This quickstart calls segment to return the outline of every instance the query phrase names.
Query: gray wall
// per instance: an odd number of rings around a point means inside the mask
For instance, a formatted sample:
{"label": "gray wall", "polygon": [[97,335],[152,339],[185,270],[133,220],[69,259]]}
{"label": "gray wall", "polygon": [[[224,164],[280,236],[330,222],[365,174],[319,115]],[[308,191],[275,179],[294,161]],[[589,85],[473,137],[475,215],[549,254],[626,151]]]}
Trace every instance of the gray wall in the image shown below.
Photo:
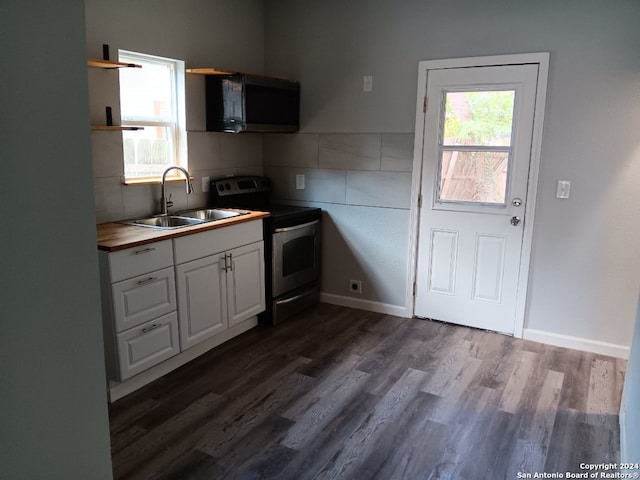
{"label": "gray wall", "polygon": [[639,302],[635,323],[635,327],[632,342],[630,356],[628,360],[621,406],[620,418],[621,426],[621,462],[628,463],[637,463],[637,459],[640,454],[640,411],[637,406],[640,405],[640,304]]}
{"label": "gray wall", "polygon": [[[640,152],[638,131],[640,127],[640,4],[635,0],[571,0],[563,1],[495,0],[486,3],[473,0],[394,1],[390,0],[323,1],[271,0],[266,3],[265,67],[268,74],[299,79],[302,85],[302,134],[324,137],[330,134],[413,134],[415,117],[417,68],[419,60],[545,51],[551,52],[551,60],[529,294],[525,328],[628,346],[640,280],[640,258],[636,246],[640,240]],[[397,302],[406,288],[406,246],[398,241],[397,229],[406,237],[408,214],[400,205],[386,205],[390,208],[366,209],[373,216],[383,214],[394,218],[393,227],[376,229],[376,239],[353,253],[347,234],[336,228],[330,241],[343,268],[326,273],[323,290],[343,292],[349,276],[378,269],[377,260],[390,251],[405,271],[394,273],[375,300]],[[323,191],[349,191],[348,176],[358,176],[371,165],[348,157],[341,164],[328,162],[320,150],[306,168],[323,181],[316,197],[305,197],[337,212],[336,225],[361,224],[364,202],[325,197]],[[277,169],[269,159],[268,171],[275,175],[285,198],[298,199],[299,193],[287,191],[298,166],[288,163]],[[572,180],[572,199],[555,200],[555,184],[558,179]],[[385,175],[363,179],[365,190],[387,186]],[[373,93],[362,93],[362,75],[373,75]],[[277,154],[265,143],[265,159]]]}
{"label": "gray wall", "polygon": [[0,4],[0,59],[2,64],[0,100],[2,174],[0,178],[0,202],[5,213],[1,229],[0,278],[0,477],[13,480],[110,479],[111,471],[104,366],[103,362],[90,148],[83,0],[70,0],[59,2],[6,0]]}
{"label": "gray wall", "polygon": [[[212,67],[257,73],[263,73],[264,53],[264,31],[263,2],[259,0],[194,0],[182,1],[162,0],[153,2],[122,0],[108,1],[86,0],[87,51],[90,57],[102,57],[102,44],[110,45],[111,59],[117,59],[118,49],[122,49],[183,60],[187,68]],[[168,185],[175,209],[202,206],[206,203],[206,195],[202,191],[202,176],[216,177],[232,174],[262,174],[262,137],[258,135],[235,136],[203,132],[204,120],[202,106],[204,94],[203,76],[186,74],[187,111],[189,171],[194,178],[195,195],[187,196],[183,184]],[[123,178],[122,135],[118,132],[92,132],[96,212],[97,222],[118,220],[157,212],[160,190],[159,185],[125,186],[122,182]],[[119,122],[118,72],[92,68],[89,72],[89,90],[92,123],[104,124],[104,106],[113,106],[114,124]]]}

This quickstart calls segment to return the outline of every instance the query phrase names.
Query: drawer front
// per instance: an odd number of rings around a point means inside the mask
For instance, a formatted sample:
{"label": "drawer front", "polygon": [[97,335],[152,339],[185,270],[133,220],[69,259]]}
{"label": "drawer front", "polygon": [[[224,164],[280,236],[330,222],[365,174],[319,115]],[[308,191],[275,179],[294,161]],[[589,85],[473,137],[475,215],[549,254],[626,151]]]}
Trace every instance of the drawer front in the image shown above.
{"label": "drawer front", "polygon": [[111,277],[111,282],[116,282],[168,267],[173,265],[173,257],[172,244],[171,240],[166,240],[115,252],[109,254],[109,258]]}
{"label": "drawer front", "polygon": [[206,231],[201,233],[184,236],[174,239],[175,264],[179,264],[225,251],[240,246],[256,242],[262,240],[263,236],[262,231],[262,219]]}
{"label": "drawer front", "polygon": [[118,354],[120,378],[121,381],[131,377],[179,353],[179,345],[177,313],[173,312],[123,333],[117,335]]}
{"label": "drawer front", "polygon": [[152,273],[119,282],[112,286],[112,291],[116,332],[120,333],[167,313],[176,310],[175,278],[173,266]]}

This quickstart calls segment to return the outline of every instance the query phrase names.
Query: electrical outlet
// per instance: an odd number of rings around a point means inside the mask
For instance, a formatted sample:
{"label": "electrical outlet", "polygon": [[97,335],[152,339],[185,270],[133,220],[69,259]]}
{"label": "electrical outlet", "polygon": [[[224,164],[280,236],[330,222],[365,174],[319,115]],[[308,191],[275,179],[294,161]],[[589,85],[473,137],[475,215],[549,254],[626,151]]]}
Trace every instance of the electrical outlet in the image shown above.
{"label": "electrical outlet", "polygon": [[204,193],[209,192],[210,184],[210,178],[209,176],[206,176],[202,177],[202,192]]}
{"label": "electrical outlet", "polygon": [[350,293],[359,295],[362,294],[362,282],[359,280],[349,280],[349,289]]}
{"label": "electrical outlet", "polygon": [[300,189],[301,190],[305,189],[305,175],[303,174],[297,174],[296,177],[296,189]]}

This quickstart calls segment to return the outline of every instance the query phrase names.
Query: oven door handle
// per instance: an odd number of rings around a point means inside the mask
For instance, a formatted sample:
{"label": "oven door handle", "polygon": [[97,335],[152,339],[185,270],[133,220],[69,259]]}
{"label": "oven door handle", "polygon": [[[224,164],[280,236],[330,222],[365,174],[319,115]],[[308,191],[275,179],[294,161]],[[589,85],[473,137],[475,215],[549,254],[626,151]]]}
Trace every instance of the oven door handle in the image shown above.
{"label": "oven door handle", "polygon": [[321,221],[320,220],[316,220],[311,222],[303,224],[285,228],[276,228],[273,233],[280,233],[292,231],[309,227],[313,225],[317,224]]}
{"label": "oven door handle", "polygon": [[275,301],[276,304],[281,305],[290,303],[300,299],[301,298],[308,294],[310,292],[304,292],[302,293],[297,295],[283,300],[279,300]]}

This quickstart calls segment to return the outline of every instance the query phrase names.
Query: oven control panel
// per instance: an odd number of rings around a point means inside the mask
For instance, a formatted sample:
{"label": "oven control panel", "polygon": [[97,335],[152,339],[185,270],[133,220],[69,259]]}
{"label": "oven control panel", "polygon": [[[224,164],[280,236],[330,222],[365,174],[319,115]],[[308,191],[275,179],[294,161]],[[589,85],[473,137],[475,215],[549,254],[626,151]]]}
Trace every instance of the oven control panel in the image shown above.
{"label": "oven control panel", "polygon": [[218,196],[223,196],[262,192],[269,192],[272,190],[270,181],[267,177],[253,176],[245,176],[243,177],[231,177],[211,180],[210,189],[213,192]]}

